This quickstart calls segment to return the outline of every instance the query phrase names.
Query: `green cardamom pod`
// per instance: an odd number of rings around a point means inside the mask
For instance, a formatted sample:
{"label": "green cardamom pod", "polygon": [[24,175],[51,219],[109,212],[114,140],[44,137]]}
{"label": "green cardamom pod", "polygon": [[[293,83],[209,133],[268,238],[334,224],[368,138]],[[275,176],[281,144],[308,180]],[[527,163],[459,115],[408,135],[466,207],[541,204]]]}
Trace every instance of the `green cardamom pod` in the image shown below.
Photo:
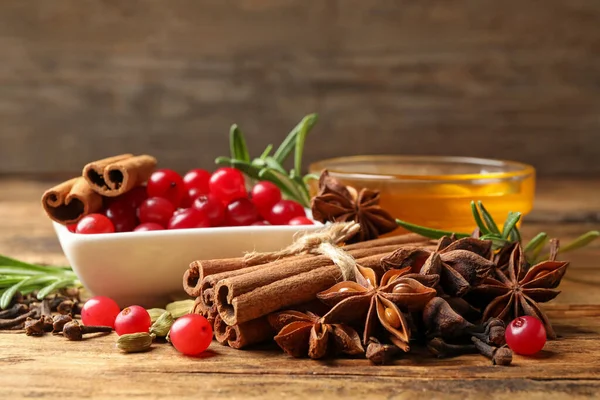
{"label": "green cardamom pod", "polygon": [[153,340],[156,336],[146,332],[141,333],[126,334],[119,336],[116,343],[117,347],[122,351],[127,353],[140,352],[147,351],[151,347]]}
{"label": "green cardamom pod", "polygon": [[151,322],[153,323],[167,310],[160,308],[150,308],[152,309],[147,309],[147,311],[149,314],[151,318]]}
{"label": "green cardamom pod", "polygon": [[182,300],[167,304],[166,311],[170,312],[175,320],[176,319],[182,316],[190,313],[194,305],[194,300]]}
{"label": "green cardamom pod", "polygon": [[169,333],[170,329],[173,324],[175,320],[170,312],[166,311],[151,325],[150,330],[150,334],[154,334],[158,337],[165,337]]}

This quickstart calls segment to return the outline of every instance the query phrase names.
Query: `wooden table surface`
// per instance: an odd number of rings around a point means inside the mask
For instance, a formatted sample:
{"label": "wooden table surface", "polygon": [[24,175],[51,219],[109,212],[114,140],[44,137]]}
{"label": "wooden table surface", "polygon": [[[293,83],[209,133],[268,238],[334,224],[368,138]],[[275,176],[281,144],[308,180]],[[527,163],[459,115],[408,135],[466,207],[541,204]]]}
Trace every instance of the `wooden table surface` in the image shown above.
{"label": "wooden table surface", "polygon": [[[440,360],[425,354],[407,354],[389,366],[371,366],[368,361],[346,359],[319,361],[293,359],[268,346],[246,351],[237,351],[213,343],[203,358],[182,357],[167,345],[156,345],[151,352],[123,355],[114,348],[115,334],[77,342],[70,342],[48,335],[37,339],[14,332],[0,331],[0,398],[84,399],[259,398],[407,398],[480,399],[484,396],[498,399],[594,398],[600,391],[600,240],[592,245],[569,256],[571,264],[561,286],[563,293],[546,308],[560,338],[548,343],[542,353],[532,358],[516,356],[511,367],[493,367],[486,359],[476,355]],[[40,193],[52,183],[4,179],[0,180],[0,253],[32,261],[58,264],[66,262],[50,225],[39,205]],[[523,231],[527,238],[542,230],[566,240],[586,230],[600,228],[600,179],[540,181],[535,211],[527,218]]]}

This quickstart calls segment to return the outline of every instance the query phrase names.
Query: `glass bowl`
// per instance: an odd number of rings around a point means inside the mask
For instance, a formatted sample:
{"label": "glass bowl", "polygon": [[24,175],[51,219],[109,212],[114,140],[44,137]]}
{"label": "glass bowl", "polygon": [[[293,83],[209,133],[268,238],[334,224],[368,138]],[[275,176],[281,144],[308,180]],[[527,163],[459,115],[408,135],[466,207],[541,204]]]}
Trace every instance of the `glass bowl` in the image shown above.
{"label": "glass bowl", "polygon": [[[512,161],[461,157],[422,156],[373,155],[342,157],[323,160],[310,165],[309,172],[319,175],[324,169],[344,183],[358,189],[365,188],[379,190],[381,197],[380,205],[396,218],[419,225],[458,232],[471,232],[475,227],[469,202],[481,200],[499,225],[503,223],[509,211],[518,211],[525,215],[531,211],[533,204],[535,184],[535,170],[532,166]],[[317,192],[317,185],[314,180],[311,186],[311,196]]]}

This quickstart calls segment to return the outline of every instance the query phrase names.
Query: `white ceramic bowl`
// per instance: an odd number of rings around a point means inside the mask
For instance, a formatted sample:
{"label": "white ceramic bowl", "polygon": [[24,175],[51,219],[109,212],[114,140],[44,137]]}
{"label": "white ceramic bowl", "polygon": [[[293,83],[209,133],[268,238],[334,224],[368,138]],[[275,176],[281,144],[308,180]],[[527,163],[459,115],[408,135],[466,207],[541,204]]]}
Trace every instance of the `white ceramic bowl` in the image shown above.
{"label": "white ceramic bowl", "polygon": [[94,295],[110,296],[122,306],[136,304],[147,307],[162,306],[183,294],[182,277],[192,260],[237,257],[249,251],[276,251],[291,244],[294,234],[300,231],[310,231],[320,228],[322,224],[303,226],[260,226],[226,227],[85,235],[72,233],[64,226],[54,222],[54,227],[63,250],[70,264],[84,286]]}

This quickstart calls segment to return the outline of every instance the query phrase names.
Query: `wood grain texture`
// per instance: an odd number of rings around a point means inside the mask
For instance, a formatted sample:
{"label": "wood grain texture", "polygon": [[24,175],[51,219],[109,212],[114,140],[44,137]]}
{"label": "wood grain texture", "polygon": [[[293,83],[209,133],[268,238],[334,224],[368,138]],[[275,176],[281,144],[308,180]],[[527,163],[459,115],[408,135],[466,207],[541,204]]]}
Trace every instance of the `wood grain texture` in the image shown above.
{"label": "wood grain texture", "polygon": [[597,157],[600,146],[600,29],[600,2],[590,0],[504,1],[483,0],[429,1],[397,0],[257,0],[176,0],[165,2],[154,0],[63,0],[9,0],[0,2],[0,121],[0,173],[72,173],[89,161],[125,151],[155,154],[162,164],[182,171],[193,166],[212,168],[214,156],[226,154],[228,125],[237,121],[247,135],[254,155],[270,143],[277,143],[306,112],[318,112],[322,117],[306,148],[307,162],[333,156],[367,153],[450,154],[514,159],[533,163],[542,174],[599,174]]}
{"label": "wood grain texture", "polygon": [[146,399],[171,398],[310,398],[319,399],[330,398],[409,399],[416,397],[459,399],[479,399],[483,396],[500,399],[539,398],[580,399],[592,397],[600,391],[600,352],[597,346],[600,335],[600,306],[548,306],[550,315],[561,338],[548,343],[542,353],[532,358],[516,356],[512,367],[492,367],[488,360],[477,355],[439,360],[425,353],[408,354],[391,365],[380,367],[370,365],[367,360],[344,359],[320,361],[290,358],[268,347],[245,351],[238,351],[213,343],[203,358],[187,358],[179,355],[167,344],[156,344],[149,353],[121,355],[114,347],[115,335],[93,337],[82,342],[69,342],[60,337],[47,336],[39,338],[28,337],[22,334],[0,332],[0,383],[4,395],[14,398],[59,398],[63,399],[96,398],[128,399],[137,397]]}

